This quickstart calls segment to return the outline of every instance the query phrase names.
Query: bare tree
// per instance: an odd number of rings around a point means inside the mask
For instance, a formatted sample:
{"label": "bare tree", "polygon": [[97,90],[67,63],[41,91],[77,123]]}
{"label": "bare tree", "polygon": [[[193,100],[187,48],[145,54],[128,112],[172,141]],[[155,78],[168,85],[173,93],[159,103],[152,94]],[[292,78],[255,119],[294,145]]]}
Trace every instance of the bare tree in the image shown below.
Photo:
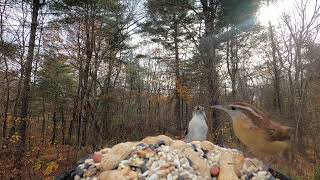
{"label": "bare tree", "polygon": [[303,144],[304,144],[302,139],[303,135],[303,128],[305,112],[306,102],[306,98],[308,83],[306,80],[305,73],[306,64],[303,60],[302,52],[307,43],[310,36],[317,37],[318,32],[320,24],[317,21],[320,15],[320,5],[318,0],[316,0],[312,6],[308,5],[308,1],[303,0],[299,1],[295,1],[295,14],[291,15],[285,14],[283,20],[288,31],[293,41],[294,51],[292,64],[290,72],[293,73],[293,76],[289,75],[292,80],[292,87],[291,96],[293,99],[291,100],[293,109],[291,109],[291,113],[294,115],[295,123],[295,134],[296,144],[298,145],[298,149],[302,151]]}
{"label": "bare tree", "polygon": [[[209,105],[215,105],[219,103],[219,95],[220,97],[219,88],[219,81],[218,66],[219,60],[216,54],[216,50],[219,43],[216,38],[211,38],[210,35],[212,36],[213,33],[217,32],[214,25],[214,22],[217,17],[217,12],[218,14],[220,4],[213,1],[201,0],[202,7],[204,19],[205,29],[205,33],[204,37],[203,42],[207,42],[201,45],[205,52],[203,54],[208,55],[204,57],[205,63],[205,68],[204,68],[208,86],[207,92],[209,93]],[[217,115],[212,111],[213,127],[213,131],[215,135],[214,140],[217,143],[221,143],[222,140],[220,136],[220,128],[221,122]]]}
{"label": "bare tree", "polygon": [[[272,66],[274,83],[274,106],[275,108],[276,106],[281,114],[282,109],[281,102],[281,93],[280,85],[281,67],[278,62],[282,62],[281,56],[278,56],[278,58],[276,57],[278,48],[276,42],[276,38],[271,22],[271,20],[269,20],[268,23],[268,30],[270,39],[270,43],[272,50]],[[267,0],[267,4],[269,7],[269,0]]]}
{"label": "bare tree", "polygon": [[8,76],[8,62],[7,58],[4,54],[5,49],[5,45],[3,37],[4,31],[4,15],[6,8],[7,4],[7,0],[5,0],[2,5],[1,9],[0,10],[0,47],[3,52],[1,52],[1,56],[0,63],[4,60],[5,66],[5,72],[6,86],[5,97],[4,110],[3,115],[4,113],[4,118],[3,122],[2,133],[3,140],[5,140],[6,136],[7,125],[8,115],[9,102],[10,94],[10,84]]}
{"label": "bare tree", "polygon": [[[20,115],[17,124],[17,131],[19,136],[19,140],[16,145],[15,158],[15,166],[18,170],[20,169],[22,165],[22,161],[25,149],[26,135],[26,131],[28,116],[29,107],[30,99],[30,85],[32,66],[34,52],[35,44],[36,33],[38,24],[38,20],[37,19],[40,7],[41,7],[40,0],[33,0],[32,5],[32,19],[30,31],[29,45],[28,50],[27,59],[24,66],[25,71],[24,72],[23,81],[23,85],[21,91],[21,102]],[[20,174],[22,172],[18,172],[20,176]]]}

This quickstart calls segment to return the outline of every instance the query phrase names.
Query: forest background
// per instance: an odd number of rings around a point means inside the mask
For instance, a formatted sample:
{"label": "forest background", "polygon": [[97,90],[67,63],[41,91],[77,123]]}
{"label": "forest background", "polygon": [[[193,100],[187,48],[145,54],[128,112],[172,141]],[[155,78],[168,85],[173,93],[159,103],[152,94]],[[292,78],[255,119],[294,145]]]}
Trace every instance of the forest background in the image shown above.
{"label": "forest background", "polygon": [[[110,146],[119,142],[137,140],[149,135],[164,134],[181,139],[195,105],[207,106],[238,101],[248,102],[262,109],[279,122],[294,128],[291,147],[288,159],[280,158],[274,165],[278,170],[292,177],[300,179],[320,178],[320,48],[319,43],[320,17],[320,2],[316,0],[227,0],[27,0],[0,0],[0,146],[0,178],[5,179],[17,176],[28,178],[50,178],[72,167],[77,160],[104,146]],[[217,144],[246,151],[234,134],[226,116],[207,108],[206,113],[208,118],[209,140]]]}

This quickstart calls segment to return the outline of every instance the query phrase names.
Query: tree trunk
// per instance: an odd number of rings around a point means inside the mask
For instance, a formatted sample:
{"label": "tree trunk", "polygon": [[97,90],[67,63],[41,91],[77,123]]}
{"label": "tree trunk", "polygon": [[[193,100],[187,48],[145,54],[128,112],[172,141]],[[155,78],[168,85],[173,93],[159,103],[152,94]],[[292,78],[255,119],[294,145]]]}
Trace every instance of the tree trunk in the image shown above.
{"label": "tree trunk", "polygon": [[[10,92],[10,83],[8,77],[8,65],[7,58],[2,53],[0,61],[1,64],[1,59],[4,58],[5,66],[5,77],[6,81],[5,96],[4,113],[4,117],[2,133],[3,139],[3,145],[7,144],[7,140],[6,135],[7,128],[8,112],[9,108]],[[2,5],[2,7],[0,13],[0,41],[1,45],[0,46],[3,45],[3,37],[4,31],[3,26],[4,28],[3,21],[4,13],[6,8],[7,2],[7,0],[5,0]]]}
{"label": "tree trunk", "polygon": [[[18,117],[18,113],[21,101],[21,92],[23,81],[24,76],[25,68],[24,60],[25,52],[26,45],[25,38],[22,38],[22,44],[20,45],[21,51],[21,52],[19,55],[21,68],[20,66],[20,77],[18,83],[17,92],[17,96],[15,100],[13,111],[13,117],[14,119],[13,124],[10,130],[9,137],[12,137],[16,132],[16,122]],[[23,19],[22,26],[21,37],[25,37],[26,21],[27,15],[25,14],[29,13],[25,11],[27,11],[24,4],[25,4],[23,0],[21,3],[21,11],[23,12],[23,16],[24,20]]]}
{"label": "tree trunk", "polygon": [[91,118],[90,125],[90,143],[93,147],[93,148],[95,151],[98,147],[98,145],[96,141],[95,131],[97,131],[96,125],[98,120],[97,118],[97,114],[96,112],[98,103],[97,100],[98,89],[97,88],[98,78],[97,80],[98,75],[98,71],[100,67],[100,63],[101,63],[99,54],[101,46],[101,39],[99,39],[97,48],[95,48],[94,55],[94,63],[93,61],[94,69],[92,73],[91,72],[92,84],[92,88],[91,86],[92,92],[92,102],[93,100],[92,106],[90,109]]}
{"label": "tree trunk", "polygon": [[64,111],[64,107],[65,106],[61,105],[60,110],[61,120],[61,124],[62,138],[62,144],[65,144],[65,122]]}
{"label": "tree trunk", "polygon": [[226,54],[227,70],[231,80],[231,91],[232,89],[231,96],[232,94],[231,99],[233,102],[236,101],[237,97],[236,82],[237,84],[236,78],[238,71],[238,65],[239,61],[237,53],[238,53],[238,50],[236,44],[237,40],[235,36],[234,39],[231,40],[231,42],[227,41],[227,50]]}
{"label": "tree trunk", "polygon": [[53,132],[51,140],[51,144],[55,144],[56,134],[57,119],[56,114],[56,110],[54,109],[52,120],[53,122],[53,131],[52,129]]}
{"label": "tree trunk", "polygon": [[99,142],[99,146],[101,142],[102,144],[102,139],[106,139],[108,137],[109,131],[109,127],[111,120],[111,109],[110,100],[109,95],[110,97],[111,83],[111,78],[114,67],[114,62],[116,58],[114,53],[113,50],[110,50],[110,58],[108,66],[108,70],[106,78],[104,80],[102,91],[100,95],[100,101],[99,99],[97,110],[98,108],[98,114],[102,114],[98,117],[98,121],[96,121],[96,125],[95,125],[98,130],[96,132],[96,137]]}
{"label": "tree trunk", "polygon": [[23,85],[21,91],[21,102],[20,117],[17,122],[17,131],[20,138],[17,143],[16,145],[15,156],[15,166],[18,170],[18,177],[22,176],[20,170],[22,166],[22,161],[25,150],[26,131],[29,106],[30,96],[30,85],[32,66],[34,52],[37,27],[38,23],[37,22],[38,12],[40,8],[40,0],[33,0],[32,5],[32,15],[31,28],[30,32],[29,41],[28,52],[26,62],[24,68],[25,68],[25,72],[23,81]]}
{"label": "tree trunk", "polygon": [[[89,105],[88,107],[89,99],[89,95],[90,97],[89,90],[90,88],[88,87],[90,67],[93,53],[94,43],[95,45],[94,26],[95,26],[94,19],[92,12],[94,12],[94,3],[90,3],[86,4],[86,11],[87,9],[85,20],[86,43],[85,47],[86,51],[86,59],[83,77],[83,89],[81,93],[80,102],[80,109],[84,111],[79,114],[83,117],[83,121],[82,138],[80,143],[80,137],[77,145],[81,146],[85,146],[86,145],[87,135],[87,129],[89,114]],[[81,123],[81,117],[78,122]]]}
{"label": "tree trunk", "polygon": [[[275,38],[273,30],[271,23],[271,21],[268,22],[269,27],[268,27],[270,39],[271,40],[272,54],[272,60],[274,79],[274,107],[277,107],[279,112],[281,113],[282,109],[281,102],[280,85],[280,70],[278,67],[278,65],[276,56],[277,46],[276,48]],[[269,0],[267,2],[269,6]]]}
{"label": "tree trunk", "polygon": [[83,114],[83,99],[84,97],[83,90],[84,89],[80,88],[80,97],[79,104],[78,108],[79,108],[77,113],[79,113],[74,115],[76,116],[78,121],[77,134],[77,145],[79,149],[81,145],[81,134]]}
{"label": "tree trunk", "polygon": [[41,142],[43,142],[40,144],[44,144],[45,140],[46,125],[45,112],[46,112],[45,105],[45,101],[43,96],[42,98],[42,106],[43,110],[42,115],[42,123],[41,132],[42,138]]}
{"label": "tree trunk", "polygon": [[[218,82],[218,73],[216,69],[216,54],[215,56],[216,51],[216,47],[214,46],[212,47],[210,47],[208,61],[208,83],[209,101],[209,105],[213,106],[214,105],[219,104],[218,97],[219,99]],[[215,111],[212,111],[213,127],[214,142],[220,145],[222,145],[222,138],[220,130],[221,126],[221,121],[218,117]]]}
{"label": "tree trunk", "polygon": [[[218,61],[216,56],[216,52],[217,40],[210,37],[209,35],[215,32],[214,24],[213,24],[216,17],[216,11],[217,9],[214,1],[202,0],[201,1],[204,16],[205,30],[205,34],[202,40],[202,47],[205,52],[202,53],[206,55],[204,58],[205,60],[205,72],[206,77],[204,77],[207,81],[208,86],[207,87],[207,91],[209,95],[209,105],[215,105],[219,103],[218,99],[219,97],[219,93],[218,89],[219,85],[219,78],[217,68]],[[217,115],[215,111],[212,111],[212,121],[214,137],[214,142],[218,144],[222,144],[222,141],[220,129],[221,122]]]}
{"label": "tree trunk", "polygon": [[142,90],[141,90],[142,88],[140,83],[142,82],[138,82],[139,84],[138,83],[138,88],[137,103],[138,104],[137,111],[137,117],[141,122],[143,121],[142,112],[142,99],[141,94],[142,96]]}
{"label": "tree trunk", "polygon": [[4,110],[4,114],[3,129],[2,133],[3,139],[5,142],[6,136],[7,127],[8,113],[9,106],[10,94],[10,84],[8,74],[8,66],[7,59],[6,57],[4,58],[5,64],[5,72],[6,86],[5,90],[6,96]]}
{"label": "tree trunk", "polygon": [[[81,51],[80,32],[80,22],[79,24],[77,34],[77,51],[78,49],[77,56],[77,60],[79,61],[79,65],[78,74],[79,72],[78,78],[78,82],[77,93],[73,103],[72,118],[69,124],[68,135],[67,142],[70,146],[72,140],[73,128],[78,119],[79,113],[78,107],[79,109],[79,103],[80,93],[82,85],[82,60]],[[79,124],[78,125],[79,127]]]}
{"label": "tree trunk", "polygon": [[[83,124],[82,137],[82,141],[81,145],[84,146],[86,145],[87,137],[87,130],[89,114],[89,95],[90,97],[89,91],[90,87],[88,86],[88,82],[90,65],[92,57],[92,46],[90,45],[91,46],[86,48],[89,48],[86,53],[87,58],[84,72],[84,85],[82,97],[81,99],[83,99],[84,113]],[[89,38],[89,35],[86,36]]]}
{"label": "tree trunk", "polygon": [[[72,116],[72,118],[69,124],[68,135],[67,142],[70,146],[71,145],[71,141],[73,129],[74,123],[76,119],[76,109],[77,109],[76,105],[74,105]],[[78,102],[73,103],[76,104]]]}
{"label": "tree trunk", "polygon": [[39,47],[38,45],[37,51],[35,56],[35,60],[34,73],[35,74],[34,77],[33,82],[36,82],[36,78],[39,76],[36,75],[38,70],[39,64],[40,54],[40,50],[41,46],[40,46],[43,34],[44,18],[45,15],[44,15],[42,11],[39,13],[42,14],[41,21],[39,29],[40,29],[38,40]]}
{"label": "tree trunk", "polygon": [[302,89],[304,81],[301,77],[303,73],[302,66],[302,47],[301,42],[296,42],[296,48],[295,67],[295,71],[296,69],[295,76],[295,83],[294,81],[295,87],[295,95],[296,93],[295,100],[295,109],[294,109],[296,125],[295,130],[296,130],[295,135],[296,145],[298,149],[298,151],[302,152],[305,150],[304,148],[303,133],[303,129],[302,125],[304,124],[303,119],[303,105],[302,98],[303,100],[302,93],[303,89]]}
{"label": "tree trunk", "polygon": [[179,93],[178,92],[178,88],[181,88],[177,85],[180,84],[182,84],[182,82],[180,78],[180,62],[179,55],[178,36],[179,30],[178,23],[176,18],[176,14],[174,14],[174,20],[173,18],[174,28],[174,32],[173,36],[174,40],[174,48],[175,60],[174,64],[175,80],[175,120],[177,127],[178,131],[182,131],[182,127],[181,108],[181,98]]}

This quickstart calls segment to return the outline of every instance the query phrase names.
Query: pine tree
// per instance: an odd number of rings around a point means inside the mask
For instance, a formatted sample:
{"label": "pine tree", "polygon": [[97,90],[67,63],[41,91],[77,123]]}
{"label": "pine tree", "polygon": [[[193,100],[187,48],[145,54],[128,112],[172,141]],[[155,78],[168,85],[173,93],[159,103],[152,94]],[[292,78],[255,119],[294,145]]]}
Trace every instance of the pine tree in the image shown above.
{"label": "pine tree", "polygon": [[194,15],[186,5],[189,4],[193,4],[193,1],[187,0],[178,0],[174,1],[166,0],[148,0],[146,4],[148,14],[148,18],[143,26],[143,30],[148,33],[151,37],[152,41],[161,43],[163,47],[167,50],[172,54],[174,58],[167,57],[173,65],[171,65],[174,73],[175,89],[174,95],[175,101],[175,119],[174,123],[177,129],[180,131],[184,128],[183,125],[182,113],[181,109],[182,99],[179,93],[179,83],[183,83],[183,79],[181,71],[181,49],[182,43],[187,43],[192,37],[192,33],[186,31],[185,27],[195,22]]}

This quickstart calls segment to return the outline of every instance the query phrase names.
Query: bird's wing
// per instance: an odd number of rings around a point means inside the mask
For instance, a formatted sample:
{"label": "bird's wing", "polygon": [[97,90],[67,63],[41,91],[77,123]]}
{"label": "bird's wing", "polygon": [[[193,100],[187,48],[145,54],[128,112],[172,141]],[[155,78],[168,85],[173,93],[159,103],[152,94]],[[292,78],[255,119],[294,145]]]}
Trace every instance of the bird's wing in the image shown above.
{"label": "bird's wing", "polygon": [[194,119],[191,119],[191,120],[188,125],[188,134],[190,134],[194,133],[194,128],[198,126],[197,120],[196,122]]}
{"label": "bird's wing", "polygon": [[191,141],[192,137],[191,134],[193,133],[192,130],[192,119],[190,122],[189,120],[188,127],[185,131],[186,138],[185,136],[185,138],[187,142]]}
{"label": "bird's wing", "polygon": [[205,135],[207,134],[208,130],[208,128],[206,124],[204,122],[203,124],[199,124],[199,133]]}
{"label": "bird's wing", "polygon": [[243,113],[251,119],[253,124],[258,128],[259,128],[264,131],[265,131],[266,138],[271,141],[280,141],[289,140],[290,138],[290,132],[291,128],[287,126],[283,126],[271,120],[268,115],[267,115],[262,111],[255,107],[249,104],[240,102],[236,102],[238,103],[233,103],[232,106],[239,108]]}
{"label": "bird's wing", "polygon": [[208,127],[206,123],[204,123],[204,128],[206,134],[208,131]]}
{"label": "bird's wing", "polygon": [[271,140],[276,141],[285,141],[290,140],[290,133],[292,129],[291,127],[285,126],[279,125],[281,126],[276,126],[276,128],[271,127],[267,129],[268,134]]}

